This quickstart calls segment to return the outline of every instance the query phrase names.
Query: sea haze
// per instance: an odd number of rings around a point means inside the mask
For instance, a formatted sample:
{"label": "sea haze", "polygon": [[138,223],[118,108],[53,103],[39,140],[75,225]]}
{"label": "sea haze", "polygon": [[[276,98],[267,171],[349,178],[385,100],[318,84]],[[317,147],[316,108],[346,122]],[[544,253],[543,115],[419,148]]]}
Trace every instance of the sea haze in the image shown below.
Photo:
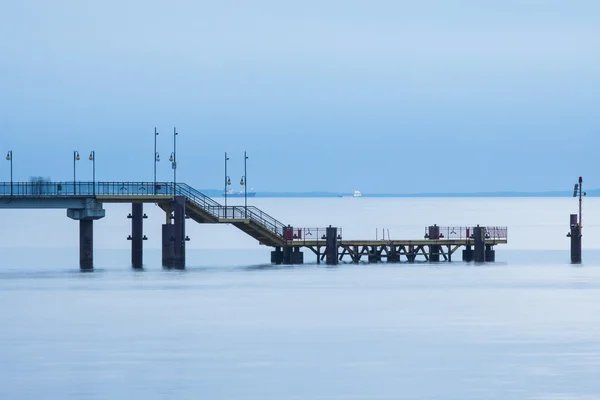
{"label": "sea haze", "polygon": [[[476,266],[458,261],[449,263],[316,265],[316,256],[305,250],[305,266],[270,266],[269,251],[231,226],[199,225],[188,219],[188,268],[184,271],[164,271],[160,265],[160,226],[165,216],[156,206],[147,206],[145,268],[138,272],[130,269],[128,206],[107,205],[107,217],[95,224],[95,272],[78,272],[77,223],[67,219],[63,211],[2,211],[4,230],[0,231],[0,398],[153,399],[435,399],[593,399],[600,395],[600,199],[591,198],[584,200],[584,264],[570,266],[567,234],[569,214],[577,211],[577,201],[571,198],[362,198],[298,199],[255,198],[250,202],[287,224],[300,227],[342,226],[344,239],[373,239],[385,228],[393,239],[422,239],[426,225],[507,225],[509,244],[496,247],[497,263]],[[243,204],[243,199],[232,199],[232,204]]]}

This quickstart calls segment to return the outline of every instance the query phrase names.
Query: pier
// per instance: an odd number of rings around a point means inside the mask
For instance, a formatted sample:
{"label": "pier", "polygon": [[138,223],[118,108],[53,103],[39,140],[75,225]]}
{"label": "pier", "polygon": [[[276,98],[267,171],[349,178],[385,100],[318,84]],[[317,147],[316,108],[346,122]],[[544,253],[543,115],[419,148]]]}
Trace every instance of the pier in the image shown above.
{"label": "pier", "polygon": [[184,183],[162,182],[73,182],[20,182],[0,183],[0,209],[66,209],[67,217],[79,221],[80,241],[80,268],[84,271],[93,270],[93,222],[106,216],[103,204],[118,203],[131,204],[132,210],[128,217],[132,222],[131,234],[127,239],[131,241],[131,258],[133,268],[143,268],[143,243],[146,238],[143,233],[144,215],[144,204],[155,204],[165,212],[165,220],[162,226],[162,265],[167,268],[184,269],[186,264],[186,243],[189,239],[185,232],[186,219],[190,219],[200,224],[230,224],[257,240],[260,245],[271,247],[271,264],[304,264],[304,249],[314,254],[317,263],[325,262],[328,266],[346,261],[356,263],[363,261],[371,263],[384,262],[391,263],[424,261],[433,263],[443,261],[451,262],[455,253],[460,249],[463,262],[495,262],[495,246],[507,243],[507,228],[477,226],[453,227],[427,226],[422,238],[407,240],[367,240],[345,239],[341,227],[326,226],[318,228],[306,228],[281,222],[255,206],[225,206]]}

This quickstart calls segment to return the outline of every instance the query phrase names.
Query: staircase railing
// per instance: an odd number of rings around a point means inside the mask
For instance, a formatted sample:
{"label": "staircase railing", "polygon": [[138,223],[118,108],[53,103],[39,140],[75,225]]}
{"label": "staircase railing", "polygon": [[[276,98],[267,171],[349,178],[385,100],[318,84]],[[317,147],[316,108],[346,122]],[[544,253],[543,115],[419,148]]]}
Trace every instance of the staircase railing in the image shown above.
{"label": "staircase railing", "polygon": [[177,184],[176,191],[178,195],[183,195],[198,206],[218,218],[225,219],[249,219],[278,235],[283,237],[283,229],[285,225],[267,213],[254,206],[230,206],[226,207],[186,184]]}

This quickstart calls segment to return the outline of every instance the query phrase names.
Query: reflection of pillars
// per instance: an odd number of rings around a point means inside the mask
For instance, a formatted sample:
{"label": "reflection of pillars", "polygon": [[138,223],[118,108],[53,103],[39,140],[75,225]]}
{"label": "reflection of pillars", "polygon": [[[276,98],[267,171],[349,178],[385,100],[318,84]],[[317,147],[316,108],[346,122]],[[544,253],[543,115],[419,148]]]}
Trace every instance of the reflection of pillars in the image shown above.
{"label": "reflection of pillars", "polygon": [[473,228],[474,242],[474,262],[485,262],[485,228],[477,226]]}
{"label": "reflection of pillars", "polygon": [[93,270],[93,220],[82,219],[80,222],[80,270],[85,271],[89,271]]}
{"label": "reflection of pillars", "polygon": [[330,226],[326,228],[326,265],[338,265],[338,255],[337,232],[337,228]]}
{"label": "reflection of pillars", "polygon": [[143,213],[143,203],[132,203],[132,214],[129,216],[132,220],[132,233],[129,238],[132,242],[132,251],[131,255],[133,268],[142,268],[143,262],[143,241],[147,239],[143,234],[143,219],[147,218]]}
{"label": "reflection of pillars", "polygon": [[578,218],[577,214],[570,214],[570,231],[568,236],[570,236],[571,256],[571,263],[581,263],[582,259],[582,239],[581,230],[578,222]]}

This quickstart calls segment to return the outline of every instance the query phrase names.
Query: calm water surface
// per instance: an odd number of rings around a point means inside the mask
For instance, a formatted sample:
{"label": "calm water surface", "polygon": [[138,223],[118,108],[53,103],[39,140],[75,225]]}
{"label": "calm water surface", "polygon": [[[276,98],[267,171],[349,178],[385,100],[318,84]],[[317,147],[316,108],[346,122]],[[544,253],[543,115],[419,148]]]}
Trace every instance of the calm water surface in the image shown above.
{"label": "calm water surface", "polygon": [[[304,266],[275,267],[268,264],[269,252],[229,226],[189,225],[190,247],[187,271],[165,271],[160,267],[159,232],[162,214],[148,207],[146,269],[137,273],[128,267],[126,206],[108,207],[107,218],[96,225],[96,272],[78,273],[77,226],[60,212],[28,215],[2,211],[8,224],[23,218],[24,232],[2,233],[0,280],[0,398],[89,399],[141,398],[231,399],[600,399],[600,225],[600,201],[586,200],[583,266],[568,264],[568,214],[577,208],[572,199],[257,199],[252,202],[285,222],[306,221],[305,226],[343,225],[345,238],[375,238],[375,229],[389,228],[392,237],[419,238],[426,224],[453,225],[480,224],[509,225],[509,245],[497,247],[497,263],[479,266],[457,262],[450,264],[344,264],[336,267],[318,266],[307,252]],[[37,247],[19,247],[26,236]]]}

